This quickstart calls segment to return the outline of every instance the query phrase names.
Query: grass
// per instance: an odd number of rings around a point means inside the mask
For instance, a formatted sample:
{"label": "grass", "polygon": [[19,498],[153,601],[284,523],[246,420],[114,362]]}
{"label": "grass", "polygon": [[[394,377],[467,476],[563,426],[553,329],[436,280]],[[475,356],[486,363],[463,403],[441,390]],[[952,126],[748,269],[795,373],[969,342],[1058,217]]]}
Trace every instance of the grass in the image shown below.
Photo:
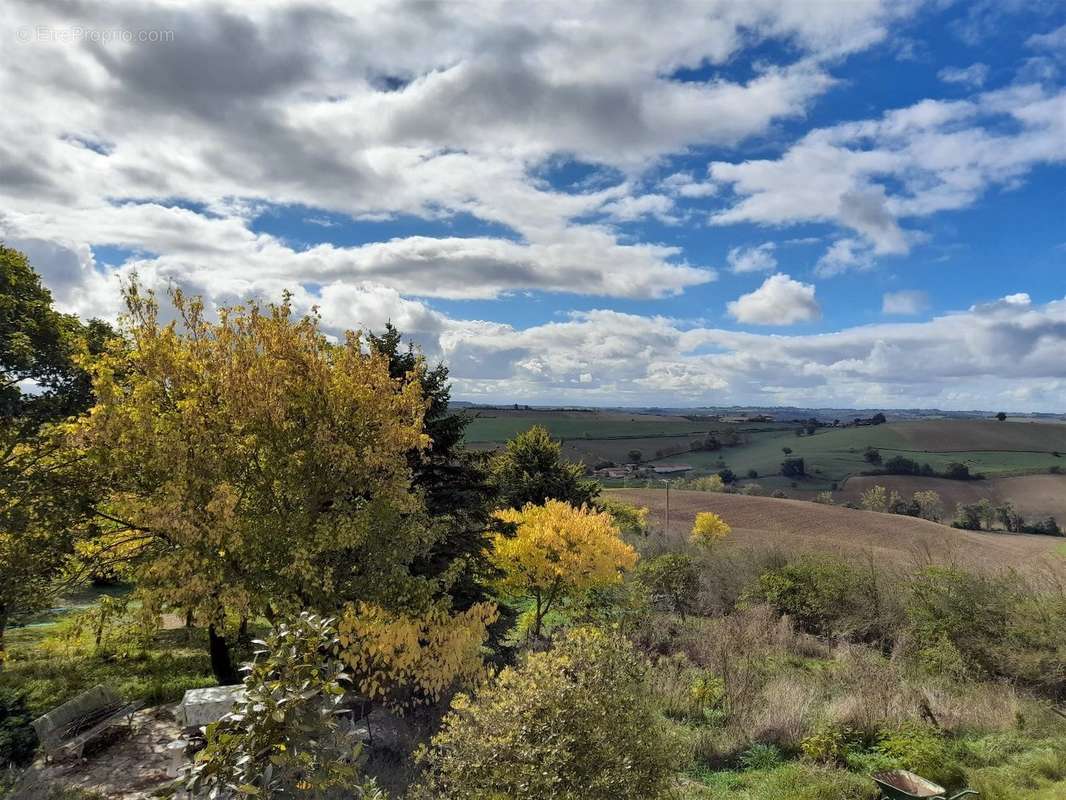
{"label": "grass", "polygon": [[97,651],[88,634],[76,635],[72,628],[73,610],[52,613],[50,621],[16,629],[7,637],[8,649],[7,660],[0,674],[0,688],[20,690],[25,694],[28,710],[36,717],[99,683],[110,684],[125,697],[145,700],[148,705],[177,702],[187,689],[215,685],[206,648],[206,634],[197,630],[160,630],[146,647],[108,646]]}

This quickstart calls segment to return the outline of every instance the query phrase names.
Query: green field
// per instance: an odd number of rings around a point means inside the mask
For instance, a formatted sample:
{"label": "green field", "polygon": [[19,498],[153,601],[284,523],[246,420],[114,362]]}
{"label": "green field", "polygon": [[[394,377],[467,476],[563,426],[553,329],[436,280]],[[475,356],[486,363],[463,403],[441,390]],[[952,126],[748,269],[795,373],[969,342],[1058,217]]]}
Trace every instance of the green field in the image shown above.
{"label": "green field", "polygon": [[484,411],[471,412],[473,419],[466,432],[466,441],[472,444],[501,443],[537,424],[547,428],[553,437],[564,440],[575,439],[600,439],[675,436],[708,431],[714,425],[704,421],[691,421],[681,417],[667,417],[637,414],[616,414],[593,412],[538,412]]}
{"label": "green field", "polygon": [[[992,477],[1044,473],[1057,466],[1066,468],[1066,445],[1066,425],[988,420],[930,420],[896,422],[875,426],[819,429],[814,435],[795,436],[795,426],[787,423],[734,424],[659,415],[617,412],[493,410],[479,412],[467,430],[467,443],[479,448],[494,448],[533,425],[542,425],[563,442],[565,456],[591,465],[601,461],[626,462],[630,450],[640,450],[645,460],[679,462],[693,465],[695,475],[729,468],[742,478],[755,469],[759,482],[768,488],[791,488],[791,481],[778,476],[785,446],[792,450],[792,456],[805,458],[808,477],[794,488],[813,491],[824,489],[874,467],[862,458],[866,447],[879,448],[885,460],[897,454],[942,471],[952,462],[965,463],[972,472]],[[745,443],[716,451],[687,451],[692,439],[731,429],[740,432]],[[669,454],[656,456],[665,449]]]}

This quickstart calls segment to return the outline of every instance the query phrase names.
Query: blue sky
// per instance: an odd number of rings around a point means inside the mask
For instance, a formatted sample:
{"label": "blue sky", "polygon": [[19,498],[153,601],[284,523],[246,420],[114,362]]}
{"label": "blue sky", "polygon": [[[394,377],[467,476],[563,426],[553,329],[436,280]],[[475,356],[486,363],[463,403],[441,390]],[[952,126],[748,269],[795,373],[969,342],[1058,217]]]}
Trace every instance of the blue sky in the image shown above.
{"label": "blue sky", "polygon": [[133,276],[158,292],[180,285],[215,306],[293,294],[298,310],[317,308],[327,333],[394,322],[432,357],[451,364],[457,398],[482,401],[614,405],[796,404],[1066,411],[1066,82],[1066,5],[1060,2],[823,0],[590,4],[382,3],[355,15],[341,2],[254,4],[216,1],[180,5],[112,2],[104,10],[17,1],[1,35],[13,43],[0,74],[0,98],[24,112],[0,121],[0,238],[26,250],[63,307],[86,316],[119,314],[121,282]]}

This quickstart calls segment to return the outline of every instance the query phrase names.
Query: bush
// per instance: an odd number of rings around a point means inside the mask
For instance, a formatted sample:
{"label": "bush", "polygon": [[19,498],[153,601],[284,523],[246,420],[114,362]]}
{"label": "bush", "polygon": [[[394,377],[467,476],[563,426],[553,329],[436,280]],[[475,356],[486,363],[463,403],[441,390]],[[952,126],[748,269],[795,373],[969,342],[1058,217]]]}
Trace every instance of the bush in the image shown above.
{"label": "bush", "polygon": [[699,570],[694,560],[688,555],[668,553],[639,562],[634,573],[634,578],[647,592],[652,602],[662,610],[678,614],[683,618],[695,610],[700,589],[700,579]]}
{"label": "bush", "polygon": [[530,652],[518,666],[505,668],[495,679],[471,697],[458,694],[431,745],[418,756],[426,771],[414,796],[439,800],[540,800],[544,798],[587,798],[591,800],[650,800],[667,795],[680,760],[680,749],[658,720],[647,689],[645,666],[622,638],[597,629],[581,628],[570,631],[547,652]]}
{"label": "bush", "polygon": [[839,561],[808,557],[763,573],[748,597],[768,602],[778,613],[789,615],[800,629],[817,635],[848,638],[864,641],[886,641],[892,639],[896,613],[892,595],[882,591],[877,572],[872,569],[858,569]]}
{"label": "bush", "polygon": [[880,453],[877,449],[870,446],[864,452],[863,457],[866,462],[872,464],[882,464],[882,457]]}
{"label": "bush", "polygon": [[804,458],[786,458],[781,465],[781,474],[786,477],[801,477],[806,475]]}
{"label": "bush", "polygon": [[245,679],[246,698],[236,704],[234,711],[206,728],[207,745],[198,753],[188,786],[194,794],[204,790],[276,797],[352,798],[356,800],[378,800],[384,798],[373,782],[360,778],[356,764],[361,750],[353,737],[341,729],[337,713],[350,680],[336,654],[341,644],[332,621],[304,613],[291,623],[279,625],[265,640]]}
{"label": "bush", "polygon": [[750,479],[756,479],[760,476],[756,469],[749,469],[747,472],[747,477]]}
{"label": "bush", "polygon": [[1007,579],[969,573],[954,568],[930,567],[919,573],[911,582],[906,610],[912,639],[921,660],[930,666],[930,659],[938,659],[952,648],[960,655],[968,667],[986,675],[997,675],[998,655],[1007,634],[1013,600],[1011,583]]}
{"label": "bush", "polygon": [[37,739],[31,724],[33,717],[26,707],[26,698],[21,691],[5,687],[0,692],[0,769],[22,766],[31,760],[37,746]]}

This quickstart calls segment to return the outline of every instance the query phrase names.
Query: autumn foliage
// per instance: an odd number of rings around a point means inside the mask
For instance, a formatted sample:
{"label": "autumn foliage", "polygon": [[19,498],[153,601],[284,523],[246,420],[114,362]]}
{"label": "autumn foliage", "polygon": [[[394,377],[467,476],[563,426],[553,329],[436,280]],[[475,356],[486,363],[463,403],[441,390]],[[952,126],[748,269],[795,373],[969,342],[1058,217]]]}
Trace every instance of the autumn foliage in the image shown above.
{"label": "autumn foliage", "polygon": [[557,500],[549,500],[543,505],[526,505],[521,511],[513,509],[497,512],[496,517],[501,521],[515,525],[515,536],[499,533],[493,541],[493,561],[502,574],[499,587],[505,594],[533,598],[533,636],[540,636],[543,618],[554,605],[562,599],[596,586],[622,582],[623,573],[634,568],[638,558],[636,551],[621,539],[619,530],[611,515],[584,507],[578,508]]}
{"label": "autumn foliage", "polygon": [[698,512],[690,536],[692,543],[707,550],[726,538],[731,531],[730,526],[718,515],[712,512]]}

